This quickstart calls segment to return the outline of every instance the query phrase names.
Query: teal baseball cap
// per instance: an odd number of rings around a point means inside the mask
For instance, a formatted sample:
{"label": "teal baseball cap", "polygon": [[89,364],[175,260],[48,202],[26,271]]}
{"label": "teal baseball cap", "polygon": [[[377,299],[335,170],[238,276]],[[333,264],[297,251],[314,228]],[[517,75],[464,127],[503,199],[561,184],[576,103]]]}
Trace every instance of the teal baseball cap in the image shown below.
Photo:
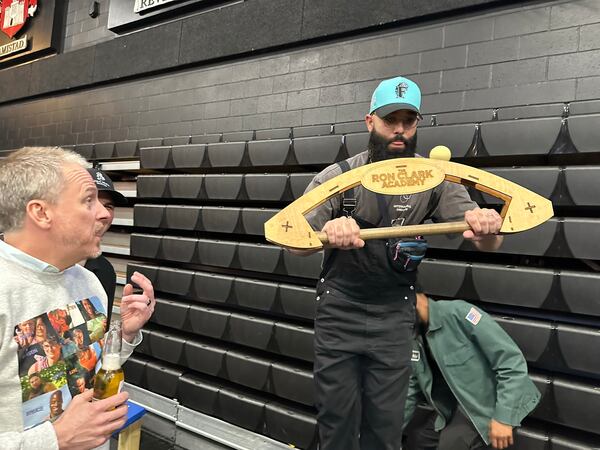
{"label": "teal baseball cap", "polygon": [[421,91],[417,84],[411,80],[407,78],[399,76],[391,79],[383,80],[378,86],[373,93],[370,106],[370,114],[376,113],[381,118],[395,111],[404,109],[414,111],[420,115],[421,97]]}

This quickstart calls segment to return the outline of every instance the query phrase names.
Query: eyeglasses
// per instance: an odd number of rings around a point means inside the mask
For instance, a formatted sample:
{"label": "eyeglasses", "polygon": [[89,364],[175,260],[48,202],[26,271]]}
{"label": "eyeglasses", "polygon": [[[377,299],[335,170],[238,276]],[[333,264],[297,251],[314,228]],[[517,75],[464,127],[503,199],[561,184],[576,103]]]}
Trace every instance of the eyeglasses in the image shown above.
{"label": "eyeglasses", "polygon": [[387,127],[391,128],[395,128],[401,123],[404,130],[410,130],[416,127],[420,119],[418,115],[403,117],[394,116],[393,114],[389,114],[381,119]]}

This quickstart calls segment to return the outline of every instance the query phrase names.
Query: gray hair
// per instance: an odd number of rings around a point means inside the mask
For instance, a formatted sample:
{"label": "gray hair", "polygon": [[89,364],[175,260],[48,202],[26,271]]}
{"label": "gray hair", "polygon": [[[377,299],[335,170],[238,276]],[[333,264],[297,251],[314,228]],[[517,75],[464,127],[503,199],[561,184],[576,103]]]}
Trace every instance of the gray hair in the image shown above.
{"label": "gray hair", "polygon": [[86,160],[75,152],[57,147],[25,147],[12,153],[6,158],[0,161],[0,231],[5,233],[18,230],[22,228],[26,212],[26,206],[32,200],[42,200],[53,204],[57,202],[65,184],[64,175],[64,166],[70,164],[76,164],[85,168],[88,164]]}

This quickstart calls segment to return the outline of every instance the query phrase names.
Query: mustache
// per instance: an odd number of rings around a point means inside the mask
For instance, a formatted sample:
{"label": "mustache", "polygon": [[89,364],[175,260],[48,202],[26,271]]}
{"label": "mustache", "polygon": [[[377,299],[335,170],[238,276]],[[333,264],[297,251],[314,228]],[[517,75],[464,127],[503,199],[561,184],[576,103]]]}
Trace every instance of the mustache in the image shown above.
{"label": "mustache", "polygon": [[398,134],[397,134],[395,138],[390,140],[388,143],[388,145],[394,142],[401,142],[407,145],[411,142],[402,135]]}

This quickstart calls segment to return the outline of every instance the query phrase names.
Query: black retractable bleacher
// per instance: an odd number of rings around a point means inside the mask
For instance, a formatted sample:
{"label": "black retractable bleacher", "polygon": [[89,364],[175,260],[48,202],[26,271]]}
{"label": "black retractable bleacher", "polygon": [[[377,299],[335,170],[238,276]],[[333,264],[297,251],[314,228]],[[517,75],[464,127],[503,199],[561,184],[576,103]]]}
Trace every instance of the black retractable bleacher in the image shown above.
{"label": "black retractable bleacher", "polygon": [[[131,238],[131,257],[147,258],[147,262],[129,265],[128,271],[139,270],[151,277],[158,295],[155,315],[145,334],[145,341],[128,364],[128,380],[157,392],[173,395],[184,405],[302,448],[316,448],[316,430],[312,376],[312,327],[316,306],[314,285],[320,271],[321,252],[303,259],[262,240],[263,224],[289,202],[301,195],[317,171],[337,160],[363,152],[369,137],[362,122],[193,136],[186,141],[167,139],[139,147],[141,167],[155,172],[138,176],[138,199],[134,209],[135,232]],[[498,111],[499,120],[438,125],[423,124],[419,131],[419,150],[424,155],[435,145],[448,145],[460,162],[481,167],[548,197],[555,205],[556,217],[529,232],[506,237],[500,250],[483,256],[459,236],[429,236],[430,250],[420,269],[419,281],[427,294],[445,299],[462,298],[490,311],[523,350],[534,380],[544,395],[540,407],[516,434],[518,449],[589,448],[598,431],[589,417],[594,417],[600,368],[595,353],[600,306],[596,300],[600,277],[591,267],[600,259],[599,226],[600,158],[593,165],[575,156],[600,154],[600,148],[583,134],[599,122],[594,113],[563,118],[563,107],[551,105],[546,109],[521,107]],[[478,194],[481,206],[499,208],[498,199]],[[577,148],[578,154],[550,154],[557,148]],[[570,130],[571,145],[564,144]]]}

